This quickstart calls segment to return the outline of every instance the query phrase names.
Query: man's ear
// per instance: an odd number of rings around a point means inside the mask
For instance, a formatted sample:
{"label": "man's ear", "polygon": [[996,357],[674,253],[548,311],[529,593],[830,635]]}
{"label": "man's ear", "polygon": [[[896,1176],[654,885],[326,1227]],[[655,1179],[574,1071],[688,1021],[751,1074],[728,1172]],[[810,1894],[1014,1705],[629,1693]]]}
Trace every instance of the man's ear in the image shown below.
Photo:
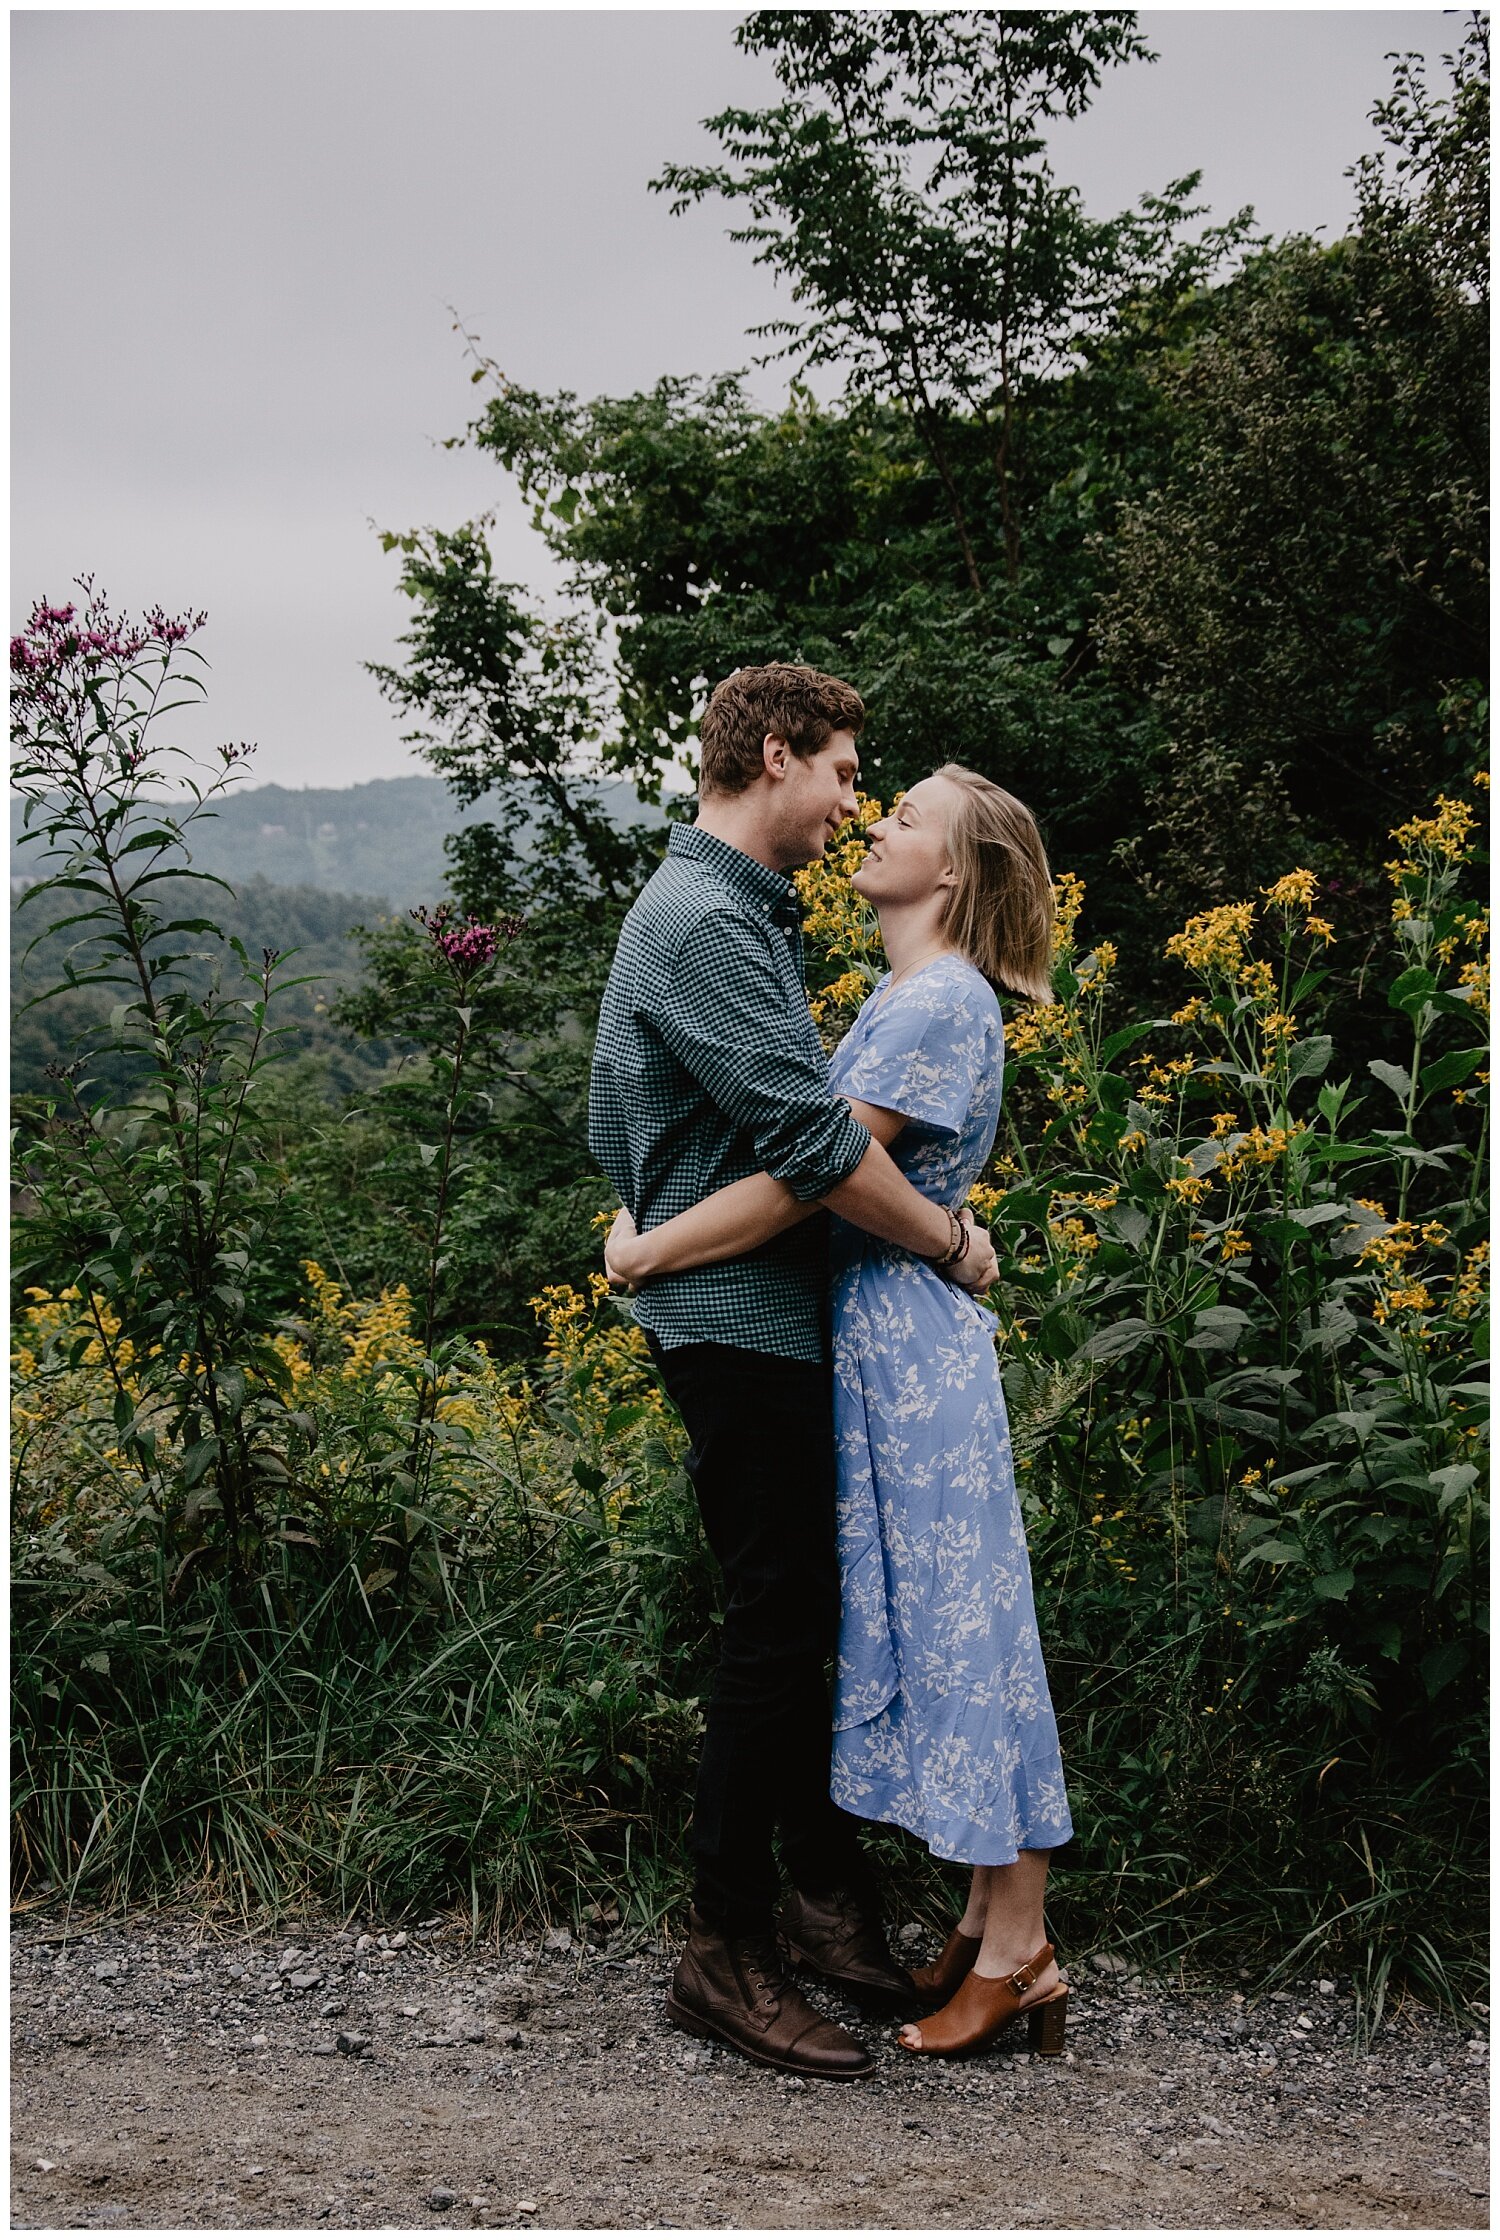
{"label": "man's ear", "polygon": [[763,739],[763,762],[766,773],[775,780],[785,780],[791,756],[791,750],[787,741],[769,732]]}

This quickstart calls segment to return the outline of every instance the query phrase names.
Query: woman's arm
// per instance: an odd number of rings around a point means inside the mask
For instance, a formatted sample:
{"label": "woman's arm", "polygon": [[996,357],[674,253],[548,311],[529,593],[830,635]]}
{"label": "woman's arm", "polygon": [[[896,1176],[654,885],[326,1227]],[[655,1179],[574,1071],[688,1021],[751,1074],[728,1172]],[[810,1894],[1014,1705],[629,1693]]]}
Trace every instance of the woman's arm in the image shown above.
{"label": "woman's arm", "polygon": [[[605,1268],[611,1279],[634,1288],[661,1276],[739,1256],[802,1222],[818,1210],[822,1201],[800,1202],[787,1185],[762,1172],[728,1185],[641,1236],[625,1212],[617,1218],[606,1243]],[[850,1100],[853,1113],[884,1148],[907,1123],[904,1115]]]}

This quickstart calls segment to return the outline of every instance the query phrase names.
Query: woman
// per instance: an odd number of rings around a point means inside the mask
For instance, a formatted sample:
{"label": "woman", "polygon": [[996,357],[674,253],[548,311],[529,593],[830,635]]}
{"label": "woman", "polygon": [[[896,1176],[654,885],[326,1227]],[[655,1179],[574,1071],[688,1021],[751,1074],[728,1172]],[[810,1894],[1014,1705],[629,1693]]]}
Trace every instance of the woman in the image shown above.
{"label": "woman", "polygon": [[[834,1719],[833,1798],[848,1811],[919,1834],[936,1856],[972,1866],[968,1905],[936,1964],[913,1975],[930,2013],[899,2034],[906,2051],[953,2056],[980,2051],[1023,2011],[1040,2051],[1061,2052],[1068,1996],[1042,1925],[1048,1853],[1073,1833],[1042,1659],[990,1313],[924,1262],[834,1220],[832,1308],[843,1613]],[[1032,815],[1000,787],[952,763],[917,784],[871,831],[869,852],[852,883],[876,907],[890,967],[832,1060],[829,1081],[924,1194],[958,1210],[990,1157],[1000,1111],[1004,1037],[992,980],[1037,1001],[1050,998],[1052,895],[1046,859]],[[730,1186],[640,1238],[622,1214],[606,1255],[612,1275],[634,1287],[671,1271],[739,1255],[811,1213],[785,1186],[763,1174]]]}

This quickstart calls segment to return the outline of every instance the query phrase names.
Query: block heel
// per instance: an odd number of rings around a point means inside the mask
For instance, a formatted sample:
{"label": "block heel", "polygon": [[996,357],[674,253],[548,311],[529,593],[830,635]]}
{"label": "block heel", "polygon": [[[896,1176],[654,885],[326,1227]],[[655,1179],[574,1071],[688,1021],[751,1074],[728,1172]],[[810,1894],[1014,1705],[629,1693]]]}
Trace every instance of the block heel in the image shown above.
{"label": "block heel", "polygon": [[1060,2057],[1064,2051],[1069,1990],[1065,1985],[1049,1998],[1027,2012],[1028,2046],[1032,2053],[1043,2058]]}

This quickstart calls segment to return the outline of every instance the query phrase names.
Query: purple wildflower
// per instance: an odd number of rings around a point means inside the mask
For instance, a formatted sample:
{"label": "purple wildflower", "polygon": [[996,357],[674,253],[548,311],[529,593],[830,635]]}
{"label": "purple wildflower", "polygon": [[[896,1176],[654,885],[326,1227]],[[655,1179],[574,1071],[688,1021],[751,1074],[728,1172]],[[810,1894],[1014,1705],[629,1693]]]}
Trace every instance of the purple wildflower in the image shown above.
{"label": "purple wildflower", "polygon": [[415,908],[410,913],[423,927],[442,957],[461,981],[466,981],[490,965],[501,947],[517,937],[524,924],[524,918],[509,915],[493,926],[473,918],[458,920],[451,904],[445,903],[430,912],[424,907]]}

